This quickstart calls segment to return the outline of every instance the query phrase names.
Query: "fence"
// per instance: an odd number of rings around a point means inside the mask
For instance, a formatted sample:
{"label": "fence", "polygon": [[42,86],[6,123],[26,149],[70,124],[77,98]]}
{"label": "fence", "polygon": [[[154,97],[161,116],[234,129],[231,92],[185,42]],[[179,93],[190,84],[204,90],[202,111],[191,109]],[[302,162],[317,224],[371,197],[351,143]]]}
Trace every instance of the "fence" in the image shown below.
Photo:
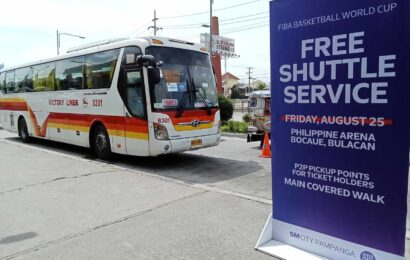
{"label": "fence", "polygon": [[249,112],[248,99],[232,99],[233,104],[234,108],[234,111]]}

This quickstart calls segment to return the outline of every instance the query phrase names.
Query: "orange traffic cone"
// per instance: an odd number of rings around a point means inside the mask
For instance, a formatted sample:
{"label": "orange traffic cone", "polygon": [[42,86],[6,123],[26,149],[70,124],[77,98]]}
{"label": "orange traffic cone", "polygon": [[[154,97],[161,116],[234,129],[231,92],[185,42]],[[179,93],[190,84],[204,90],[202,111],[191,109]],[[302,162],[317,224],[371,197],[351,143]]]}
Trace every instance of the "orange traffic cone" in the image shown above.
{"label": "orange traffic cone", "polygon": [[263,147],[261,155],[258,156],[260,157],[267,158],[271,158],[271,152],[269,139],[268,134],[266,131],[265,133]]}

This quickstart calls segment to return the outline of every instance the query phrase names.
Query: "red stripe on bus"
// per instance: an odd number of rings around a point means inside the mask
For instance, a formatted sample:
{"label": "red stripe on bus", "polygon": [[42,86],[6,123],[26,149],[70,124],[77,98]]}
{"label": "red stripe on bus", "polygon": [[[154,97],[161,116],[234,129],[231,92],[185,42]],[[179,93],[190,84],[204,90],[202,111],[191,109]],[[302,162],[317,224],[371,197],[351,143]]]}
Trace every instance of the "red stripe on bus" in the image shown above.
{"label": "red stripe on bus", "polygon": [[209,121],[214,122],[216,111],[217,113],[218,109],[211,109],[212,113],[211,115],[208,115],[208,111],[204,109],[200,109],[202,110],[185,110],[180,118],[176,118],[177,111],[168,111],[160,112],[168,115],[171,119],[173,125],[177,125],[179,123],[191,122],[192,120]]}
{"label": "red stripe on bus", "polygon": [[27,111],[27,103],[25,102],[0,102],[0,110],[20,111]]}

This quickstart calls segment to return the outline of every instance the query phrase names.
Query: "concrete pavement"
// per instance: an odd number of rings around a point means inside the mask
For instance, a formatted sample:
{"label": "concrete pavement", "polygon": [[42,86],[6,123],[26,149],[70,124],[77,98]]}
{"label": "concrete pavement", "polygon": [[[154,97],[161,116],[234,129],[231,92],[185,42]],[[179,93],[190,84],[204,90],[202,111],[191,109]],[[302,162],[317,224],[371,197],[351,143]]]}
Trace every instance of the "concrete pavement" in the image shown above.
{"label": "concrete pavement", "polygon": [[0,139],[0,158],[8,158],[2,161],[2,173],[0,177],[0,224],[0,259],[156,259],[160,258],[181,259],[272,259],[252,249],[271,208],[268,204],[218,192],[202,189],[168,179],[145,174],[141,172],[95,161],[75,157],[18,144],[6,143]]}
{"label": "concrete pavement", "polygon": [[[0,259],[156,259],[160,258],[183,259],[273,259],[252,250],[271,207],[266,201],[270,200],[270,176],[269,162],[256,156],[260,151],[251,145],[233,138],[225,137],[221,146],[168,157],[151,159],[131,157],[121,157],[110,163],[101,162],[91,159],[84,149],[77,150],[54,142],[42,142],[26,145],[15,140],[14,135],[0,130],[0,156],[1,160],[0,189]],[[409,240],[406,240],[406,255],[410,255]]]}

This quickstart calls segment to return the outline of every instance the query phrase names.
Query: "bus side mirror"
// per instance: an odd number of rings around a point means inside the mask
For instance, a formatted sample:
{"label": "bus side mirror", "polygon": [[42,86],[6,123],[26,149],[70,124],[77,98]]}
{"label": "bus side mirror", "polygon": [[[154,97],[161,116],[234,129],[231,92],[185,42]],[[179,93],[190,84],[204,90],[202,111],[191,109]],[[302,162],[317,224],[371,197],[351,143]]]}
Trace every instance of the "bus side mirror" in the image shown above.
{"label": "bus side mirror", "polygon": [[156,62],[155,57],[151,55],[141,55],[137,56],[136,61],[139,66],[142,66],[147,67],[150,86],[154,87],[154,86],[160,82],[160,71],[158,67],[162,65],[161,61],[157,63]]}
{"label": "bus side mirror", "polygon": [[159,83],[161,79],[160,76],[160,72],[159,68],[149,67],[148,69],[148,73],[150,84],[150,86],[154,87],[155,85]]}
{"label": "bus side mirror", "polygon": [[149,66],[156,67],[155,57],[151,55],[138,55],[136,59],[136,63],[140,66],[149,67]]}

